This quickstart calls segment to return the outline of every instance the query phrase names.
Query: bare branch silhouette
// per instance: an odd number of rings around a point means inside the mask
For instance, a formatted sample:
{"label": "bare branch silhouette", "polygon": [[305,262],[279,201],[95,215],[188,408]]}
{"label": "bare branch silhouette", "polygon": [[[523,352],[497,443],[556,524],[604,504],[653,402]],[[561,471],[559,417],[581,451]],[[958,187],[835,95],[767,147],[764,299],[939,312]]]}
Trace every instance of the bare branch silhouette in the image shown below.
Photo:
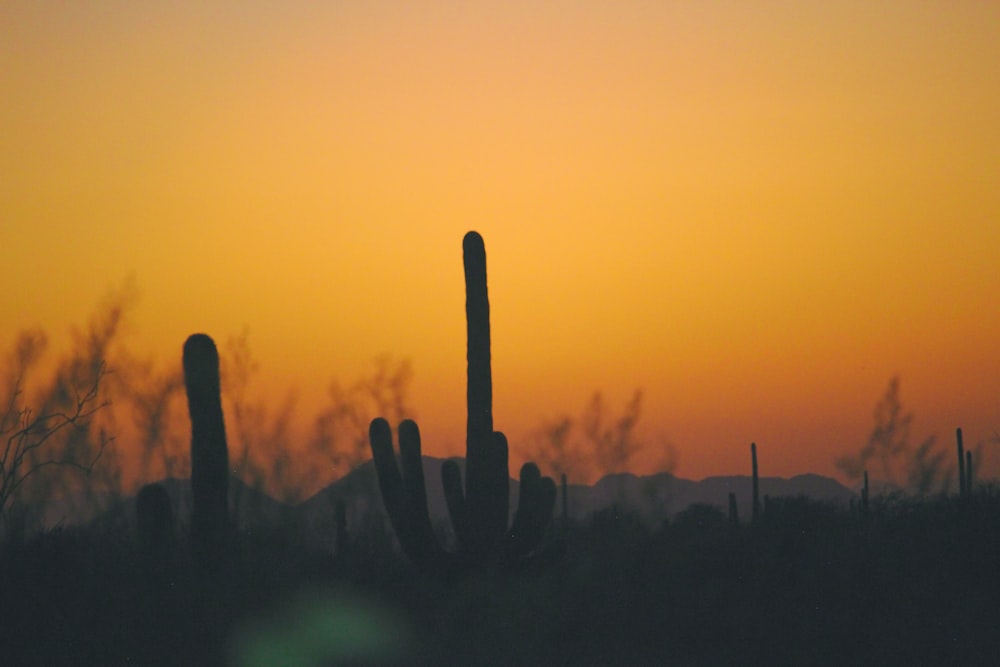
{"label": "bare branch silhouette", "polygon": [[910,437],[914,416],[912,412],[904,411],[900,398],[900,381],[898,376],[894,376],[890,380],[882,399],[877,403],[874,412],[874,425],[867,442],[857,454],[842,456],[835,461],[837,467],[851,480],[860,480],[871,463],[878,463],[883,482],[897,488],[903,483],[913,492],[924,494],[937,490],[947,490],[952,469],[947,465],[948,453],[939,449],[935,435],[928,436],[917,446],[910,445]]}
{"label": "bare branch silhouette", "polygon": [[382,416],[393,424],[415,416],[408,402],[409,387],[413,377],[412,366],[408,360],[398,360],[388,356],[382,356],[375,360],[373,371],[346,387],[335,379],[331,381],[328,392],[329,400],[328,406],[316,419],[310,449],[327,461],[336,474],[343,475],[369,457],[368,427],[375,416]]}
{"label": "bare branch silhouette", "polygon": [[37,413],[23,404],[23,375],[15,376],[3,413],[0,417],[0,436],[3,442],[3,451],[0,457],[0,519],[5,519],[10,504],[20,489],[27,481],[47,468],[57,466],[90,473],[103,454],[111,438],[102,432],[96,449],[82,458],[70,448],[50,447],[51,443],[61,436],[86,429],[94,415],[109,404],[99,399],[100,384],[108,372],[102,364],[95,373],[92,383],[85,387],[72,387],[72,400],[69,409]]}
{"label": "bare branch silhouette", "polygon": [[[566,474],[569,479],[576,482],[591,481],[598,476],[628,471],[635,462],[638,455],[649,450],[651,443],[640,438],[636,432],[642,413],[642,389],[637,389],[624,407],[621,415],[616,418],[612,416],[601,392],[594,392],[578,420],[564,415],[545,421],[537,428],[528,433],[522,450],[526,458],[536,461],[548,473],[556,476]],[[654,458],[660,471],[673,472],[677,463],[676,449],[662,437],[656,445],[661,451]]]}

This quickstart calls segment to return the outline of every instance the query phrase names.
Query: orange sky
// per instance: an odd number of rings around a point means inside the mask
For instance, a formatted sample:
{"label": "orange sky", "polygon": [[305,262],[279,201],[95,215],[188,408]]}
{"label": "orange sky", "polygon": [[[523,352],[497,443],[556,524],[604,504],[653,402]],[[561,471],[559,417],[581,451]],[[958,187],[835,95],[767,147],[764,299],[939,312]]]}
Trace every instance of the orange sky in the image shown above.
{"label": "orange sky", "polygon": [[[644,433],[675,443],[684,477],[748,472],[748,442],[760,445],[762,474],[834,473],[833,457],[862,446],[871,427],[871,411],[894,373],[902,377],[902,403],[916,414],[914,438],[964,427],[968,444],[990,439],[1000,428],[1000,4],[980,2],[430,2],[130,3],[95,0],[89,3],[9,2],[0,6],[0,278],[1,343],[29,324],[60,332],[83,321],[106,290],[133,274],[141,294],[133,334],[135,345],[176,361],[186,334],[203,330],[221,341],[246,327],[266,385],[297,388],[305,410],[321,403],[329,378],[353,379],[383,352],[413,360],[413,400],[430,453],[458,452],[464,431],[464,324],[461,237],[470,228],[486,239],[492,307],[496,423],[514,439],[546,417],[580,412],[593,390],[603,390],[618,410],[636,386],[645,389]],[[1000,474],[1000,456],[990,452],[989,472]]]}

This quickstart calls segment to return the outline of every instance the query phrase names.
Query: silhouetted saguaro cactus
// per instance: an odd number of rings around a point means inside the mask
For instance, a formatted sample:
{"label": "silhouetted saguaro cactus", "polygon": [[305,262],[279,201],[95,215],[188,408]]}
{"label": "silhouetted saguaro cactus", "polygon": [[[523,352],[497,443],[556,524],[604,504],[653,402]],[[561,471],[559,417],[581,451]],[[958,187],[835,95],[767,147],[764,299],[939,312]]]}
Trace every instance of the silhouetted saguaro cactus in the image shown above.
{"label": "silhouetted saguaro cactus", "polygon": [[342,498],[338,498],[335,503],[335,520],[336,546],[338,558],[346,556],[349,550],[346,516],[346,504]]}
{"label": "silhouetted saguaro cactus", "polygon": [[566,473],[562,473],[560,477],[562,505],[562,523],[565,530],[568,526],[569,520],[568,497],[568,482]]}
{"label": "silhouetted saguaro cactus", "polygon": [[191,449],[191,482],[192,494],[191,539],[196,556],[207,564],[219,556],[228,528],[228,454],[221,400],[218,353],[214,342],[206,334],[194,334],[185,341],[183,353],[184,377],[192,428]]}
{"label": "silhouetted saguaro cactus", "polygon": [[534,463],[525,463],[521,470],[518,508],[508,530],[509,497],[508,446],[505,435],[493,430],[489,308],[486,275],[486,258],[483,240],[477,232],[468,232],[463,241],[466,294],[467,337],[467,426],[465,486],[457,461],[446,461],[442,467],[442,479],[447,505],[458,543],[458,552],[447,552],[437,540],[430,522],[423,471],[419,429],[414,421],[406,420],[399,425],[400,466],[396,464],[390,427],[383,418],[373,420],[368,434],[384,503],[400,544],[411,559],[426,569],[452,569],[494,560],[510,565],[528,559],[538,547],[552,518],[556,494],[554,480],[542,476]]}
{"label": "silhouetted saguaro cactus", "polygon": [[730,524],[734,527],[739,526],[739,519],[736,495],[733,491],[728,494],[728,500],[729,504],[728,509],[728,516]]}
{"label": "silhouetted saguaro cactus", "polygon": [[869,510],[869,482],[868,471],[864,469],[863,478],[863,485],[861,499],[861,508],[862,514],[866,515]]}
{"label": "silhouetted saguaro cactus", "polygon": [[965,483],[967,496],[971,497],[973,490],[973,456],[971,450],[966,450],[966,462],[965,471],[966,481]]}
{"label": "silhouetted saguaro cactus", "polygon": [[961,428],[956,428],[958,466],[959,486],[959,494],[961,498],[965,498],[968,493],[966,470],[965,464],[966,460],[963,449],[963,436]]}
{"label": "silhouetted saguaro cactus", "polygon": [[758,472],[757,449],[755,443],[751,443],[752,475],[752,521],[757,523],[760,513],[759,484]]}
{"label": "silhouetted saguaro cactus", "polygon": [[169,495],[161,484],[147,484],[141,488],[136,497],[136,522],[139,554],[145,566],[157,570],[164,566],[169,559],[173,549],[174,535],[174,518]]}

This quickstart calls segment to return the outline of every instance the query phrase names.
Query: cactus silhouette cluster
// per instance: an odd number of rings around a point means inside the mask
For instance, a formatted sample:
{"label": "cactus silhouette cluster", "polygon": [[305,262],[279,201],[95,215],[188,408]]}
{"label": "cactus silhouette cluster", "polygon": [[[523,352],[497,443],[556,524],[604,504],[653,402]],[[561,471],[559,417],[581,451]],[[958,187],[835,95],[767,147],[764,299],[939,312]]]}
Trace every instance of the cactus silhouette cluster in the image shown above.
{"label": "cactus silhouette cluster", "polygon": [[[467,431],[464,485],[459,464],[453,460],[443,463],[442,476],[445,498],[457,541],[457,549],[446,549],[434,532],[429,513],[423,472],[420,433],[416,423],[407,419],[398,426],[400,458],[397,466],[391,427],[385,419],[377,418],[370,424],[369,439],[383,501],[394,530],[406,554],[423,569],[451,572],[486,563],[509,567],[524,564],[538,554],[553,518],[557,487],[551,478],[543,477],[534,462],[521,467],[518,506],[509,527],[510,481],[508,470],[508,443],[503,433],[493,430],[490,322],[484,242],[477,232],[468,232],[463,241],[466,294],[467,338]],[[228,508],[229,461],[221,399],[218,352],[212,339],[206,334],[193,334],[185,341],[183,353],[184,379],[192,428],[191,445],[191,475],[192,503],[190,537],[194,557],[209,568],[219,565],[230,527]],[[143,541],[153,543],[155,534],[164,531],[163,489],[150,489],[139,510],[145,523]],[[345,515],[343,505],[337,507],[338,550],[343,551],[347,544]]]}
{"label": "cactus silhouette cluster", "polygon": [[417,424],[410,420],[403,421],[398,428],[400,459],[397,467],[390,425],[382,418],[374,419],[370,427],[370,443],[383,501],[397,537],[406,554],[424,570],[449,571],[487,563],[509,566],[521,564],[537,554],[553,516],[556,494],[555,484],[551,478],[543,477],[535,463],[527,463],[521,468],[519,500],[512,524],[508,527],[509,503],[508,443],[503,433],[493,430],[489,307],[487,290],[485,249],[482,237],[477,232],[468,232],[463,241],[466,294],[467,337],[467,424],[465,485],[457,461],[449,460],[442,465],[442,480],[447,506],[457,541],[457,550],[448,550],[438,540],[430,520],[423,472],[420,434]]}

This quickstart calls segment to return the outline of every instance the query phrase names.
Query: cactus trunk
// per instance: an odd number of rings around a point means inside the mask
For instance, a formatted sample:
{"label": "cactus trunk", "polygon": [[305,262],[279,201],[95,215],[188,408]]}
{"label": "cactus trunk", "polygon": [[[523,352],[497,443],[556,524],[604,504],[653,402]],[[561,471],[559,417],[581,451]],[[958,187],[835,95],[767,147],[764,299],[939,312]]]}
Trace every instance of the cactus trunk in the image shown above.
{"label": "cactus trunk", "polygon": [[478,517],[477,521],[466,524],[468,529],[467,541],[473,551],[486,553],[494,550],[507,528],[509,505],[508,449],[506,439],[493,431],[490,326],[485,247],[481,236],[475,233],[468,233],[463,240],[463,259],[466,287],[467,348],[467,425],[465,505],[470,516]]}
{"label": "cactus trunk", "polygon": [[194,334],[185,341],[183,353],[184,377],[192,428],[191,449],[191,483],[192,493],[191,542],[197,557],[207,563],[215,560],[219,555],[228,527],[228,454],[222,409],[218,354],[214,342],[206,334]]}

